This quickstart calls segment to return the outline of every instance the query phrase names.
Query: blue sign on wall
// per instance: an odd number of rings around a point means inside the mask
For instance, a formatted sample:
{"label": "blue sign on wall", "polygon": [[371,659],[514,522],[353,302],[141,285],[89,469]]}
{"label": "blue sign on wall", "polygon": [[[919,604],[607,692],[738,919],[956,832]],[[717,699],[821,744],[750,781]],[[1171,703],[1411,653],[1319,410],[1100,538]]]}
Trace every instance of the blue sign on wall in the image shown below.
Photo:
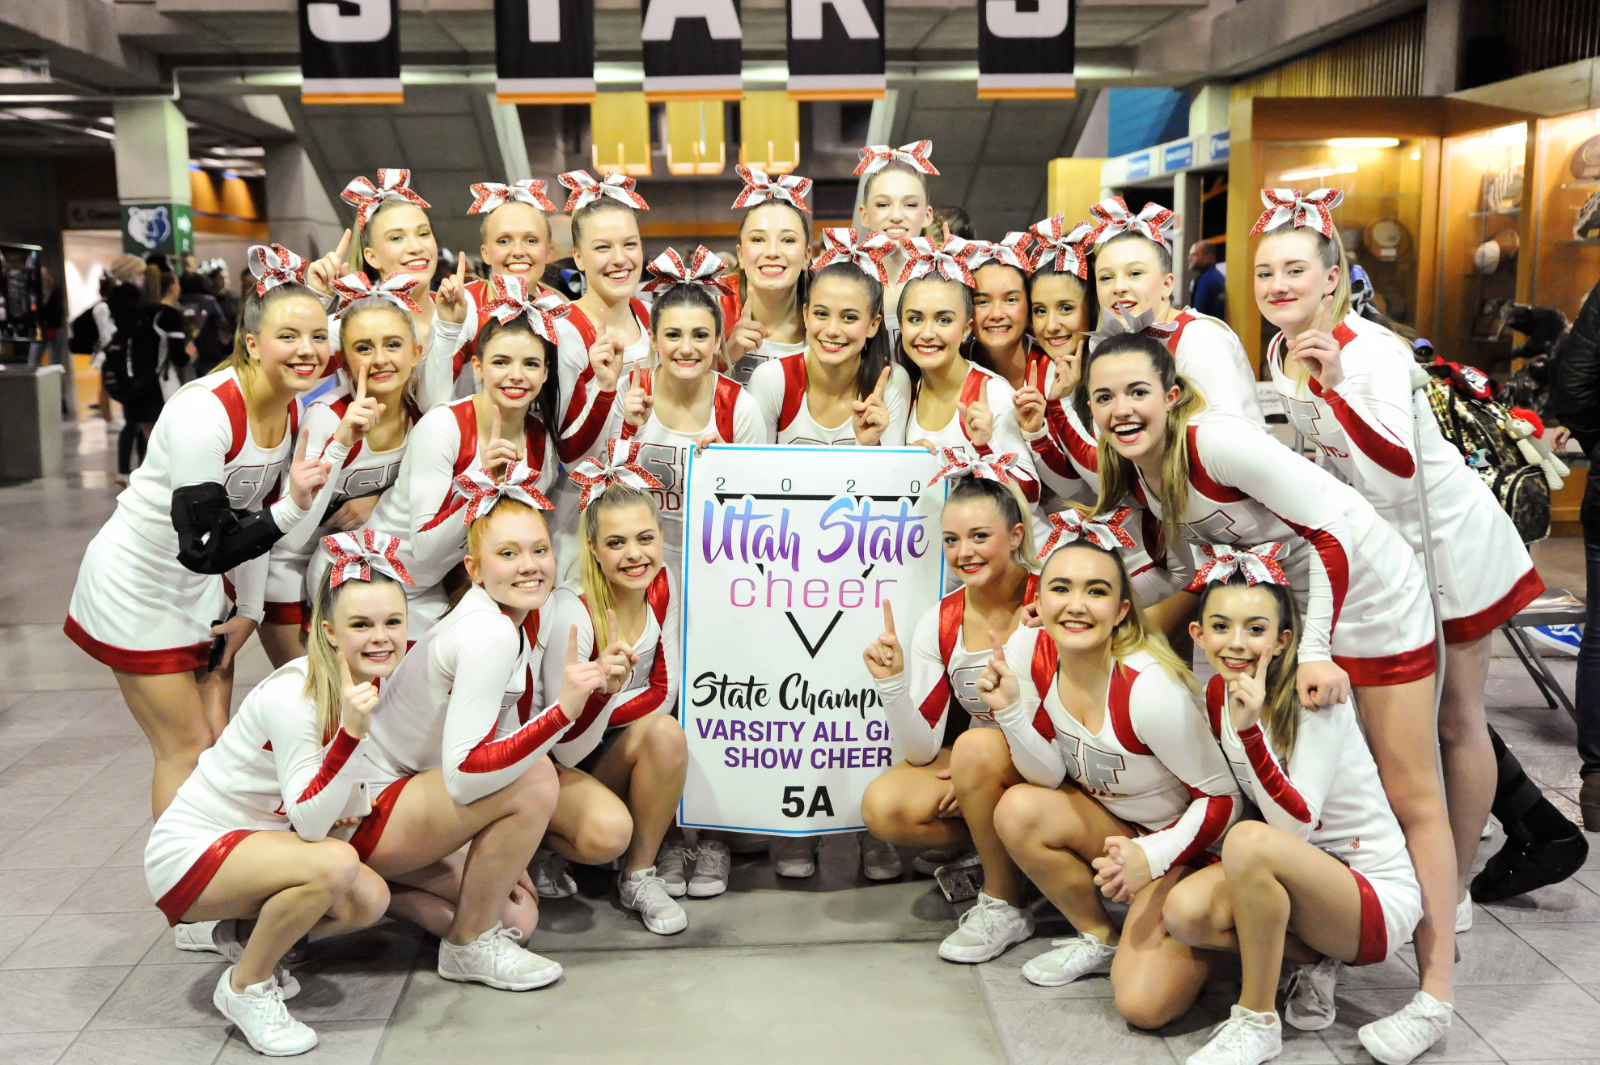
{"label": "blue sign on wall", "polygon": [[1230,131],[1225,130],[1211,135],[1210,144],[1210,153],[1213,161],[1229,159],[1231,142]]}
{"label": "blue sign on wall", "polygon": [[1151,168],[1151,157],[1149,152],[1144,152],[1127,158],[1126,165],[1126,178],[1130,180],[1149,176]]}
{"label": "blue sign on wall", "polygon": [[1194,141],[1185,141],[1180,143],[1167,146],[1163,154],[1163,169],[1169,172],[1186,168],[1194,165]]}

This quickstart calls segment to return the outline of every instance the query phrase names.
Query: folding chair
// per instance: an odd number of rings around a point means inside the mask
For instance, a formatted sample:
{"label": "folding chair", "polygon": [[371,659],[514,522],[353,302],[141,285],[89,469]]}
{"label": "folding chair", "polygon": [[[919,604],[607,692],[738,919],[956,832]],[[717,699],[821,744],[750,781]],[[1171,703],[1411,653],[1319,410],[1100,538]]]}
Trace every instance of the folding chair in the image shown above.
{"label": "folding chair", "polygon": [[1537,643],[1525,630],[1532,627],[1586,623],[1586,604],[1566,588],[1549,589],[1501,627],[1517,656],[1551,708],[1560,705],[1576,722],[1577,713],[1574,705],[1542,658]]}

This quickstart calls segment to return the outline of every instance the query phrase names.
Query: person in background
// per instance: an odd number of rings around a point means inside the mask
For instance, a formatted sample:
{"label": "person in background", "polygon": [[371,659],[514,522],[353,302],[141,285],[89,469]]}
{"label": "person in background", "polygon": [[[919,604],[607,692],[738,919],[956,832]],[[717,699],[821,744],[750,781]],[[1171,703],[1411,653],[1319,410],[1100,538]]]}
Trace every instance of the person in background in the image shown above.
{"label": "person in background", "polygon": [[115,363],[108,372],[106,367],[109,356],[121,349],[124,364],[126,357],[124,346],[130,333],[125,332],[119,341],[119,328],[127,330],[142,298],[139,285],[142,280],[144,263],[134,255],[123,254],[113,261],[102,276],[100,287],[101,301],[92,308],[96,329],[96,338],[90,364],[100,375],[98,409],[102,420],[109,424],[113,421],[112,397],[106,383],[108,377],[119,373]]}
{"label": "person in background", "polygon": [[240,297],[239,291],[234,288],[226,262],[220,259],[213,259],[205,272],[212,284],[212,288],[224,316],[226,334],[231,337],[235,331],[239,311]]}
{"label": "person in background", "polygon": [[188,366],[195,356],[195,346],[187,339],[182,312],[179,308],[180,289],[178,279],[162,266],[151,264],[145,268],[143,300],[128,326],[129,343],[126,350],[126,368],[122,399],[125,421],[118,438],[118,471],[114,479],[118,485],[126,485],[133,468],[133,453],[137,450],[141,464],[145,456],[148,440],[165,402],[161,376],[163,366],[169,364],[179,367]]}
{"label": "person in background", "polygon": [[179,279],[180,291],[179,305],[192,336],[197,355],[191,377],[207,375],[231,353],[232,334],[227,324],[228,320],[217,298],[213,275],[202,272],[184,272]]}
{"label": "person in background", "polygon": [[1187,267],[1191,278],[1188,304],[1203,314],[1220,319],[1225,318],[1226,308],[1225,276],[1218,266],[1215,245],[1207,241],[1198,241],[1188,250]]}

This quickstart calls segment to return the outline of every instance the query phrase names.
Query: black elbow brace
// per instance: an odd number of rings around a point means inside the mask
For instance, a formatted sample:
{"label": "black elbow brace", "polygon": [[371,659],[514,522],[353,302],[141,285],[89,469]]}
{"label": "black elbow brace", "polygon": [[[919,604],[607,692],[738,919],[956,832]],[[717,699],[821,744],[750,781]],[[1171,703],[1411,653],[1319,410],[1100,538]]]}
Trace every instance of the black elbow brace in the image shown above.
{"label": "black elbow brace", "polygon": [[215,481],[178,488],[172,493],[171,514],[179,542],[178,561],[192,572],[222,575],[243,563],[266,553],[282,535],[267,507],[255,512],[236,510],[229,507],[225,489]]}

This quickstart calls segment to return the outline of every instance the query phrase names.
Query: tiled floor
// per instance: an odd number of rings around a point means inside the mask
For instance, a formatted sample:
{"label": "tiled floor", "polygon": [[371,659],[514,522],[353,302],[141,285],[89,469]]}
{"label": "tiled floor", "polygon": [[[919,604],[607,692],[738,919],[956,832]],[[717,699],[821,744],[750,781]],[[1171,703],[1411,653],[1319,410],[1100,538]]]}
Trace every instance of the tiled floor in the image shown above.
{"label": "tiled floor", "polygon": [[[306,1061],[395,1063],[484,1060],[745,1062],[769,1055],[835,1062],[889,1062],[929,1057],[962,1062],[1181,1062],[1226,1014],[1234,987],[1219,979],[1190,1014],[1157,1034],[1134,1032],[1116,1016],[1103,977],[1048,991],[1024,983],[1019,966],[1067,929],[1058,921],[998,961],[974,969],[942,963],[933,952],[955,916],[925,878],[871,886],[856,873],[853,842],[827,840],[815,881],[779,883],[761,859],[737,859],[730,892],[718,900],[688,902],[692,927],[672,940],[651,936],[618,909],[602,876],[581,875],[579,897],[546,904],[534,947],[563,961],[568,974],[555,988],[520,996],[438,981],[432,942],[393,924],[319,944],[297,974],[305,986],[294,1012],[317,1028],[323,1043]],[[110,674],[67,643],[59,627],[82,549],[111,509],[103,436],[70,428],[68,477],[0,488],[0,844],[0,1063],[105,1062],[163,1065],[259,1060],[209,1006],[220,964],[210,956],[179,953],[147,894],[140,865],[148,824],[149,749],[121,703]],[[1456,1023],[1448,1039],[1422,1061],[1600,1062],[1600,852],[1583,874],[1529,898],[1476,910],[1476,928],[1461,940]],[[1496,659],[1489,688],[1494,722],[1553,801],[1576,817],[1577,766],[1570,719],[1544,707],[1514,659]],[[1416,985],[1414,958],[1407,951],[1388,964],[1346,973],[1337,1025],[1319,1034],[1291,1033],[1283,1062],[1365,1062],[1355,1028],[1405,1002]],[[1537,550],[1547,581],[1581,588],[1578,545],[1557,540]],[[254,650],[241,667],[238,694],[266,673],[265,659]],[[1480,861],[1500,845],[1499,833],[1480,852]],[[1561,662],[1556,672],[1570,683],[1572,664]]]}

